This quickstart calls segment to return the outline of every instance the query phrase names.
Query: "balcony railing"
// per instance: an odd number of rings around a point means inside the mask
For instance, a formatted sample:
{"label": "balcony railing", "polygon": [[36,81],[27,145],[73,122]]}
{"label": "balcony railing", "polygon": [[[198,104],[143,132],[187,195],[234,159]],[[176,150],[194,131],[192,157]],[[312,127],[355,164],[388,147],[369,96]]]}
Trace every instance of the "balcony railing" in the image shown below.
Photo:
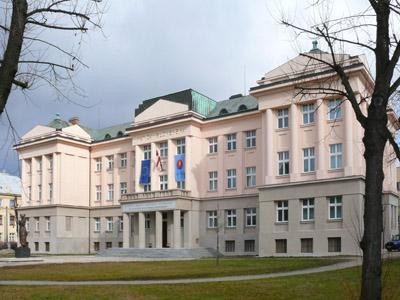
{"label": "balcony railing", "polygon": [[157,191],[141,192],[121,195],[121,201],[134,201],[147,200],[156,199],[183,198],[190,197],[190,191],[178,189],[171,189],[169,190],[161,190]]}

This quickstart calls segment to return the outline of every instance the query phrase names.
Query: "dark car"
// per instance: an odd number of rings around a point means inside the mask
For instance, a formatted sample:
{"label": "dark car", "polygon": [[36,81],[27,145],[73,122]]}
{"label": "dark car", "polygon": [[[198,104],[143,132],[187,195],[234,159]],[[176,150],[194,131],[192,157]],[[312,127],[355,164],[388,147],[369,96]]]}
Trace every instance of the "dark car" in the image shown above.
{"label": "dark car", "polygon": [[393,251],[395,250],[400,251],[400,235],[397,235],[393,237],[391,241],[390,241],[385,244],[385,248],[389,251]]}

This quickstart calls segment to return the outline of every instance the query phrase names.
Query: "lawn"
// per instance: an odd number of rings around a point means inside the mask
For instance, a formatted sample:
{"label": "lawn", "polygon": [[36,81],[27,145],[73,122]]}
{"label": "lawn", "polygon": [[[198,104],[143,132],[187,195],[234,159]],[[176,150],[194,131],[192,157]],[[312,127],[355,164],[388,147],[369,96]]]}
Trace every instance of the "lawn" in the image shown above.
{"label": "lawn", "polygon": [[[34,287],[0,287],[0,299],[123,299],[277,299],[305,299],[309,300],[318,299],[328,300],[332,299],[358,299],[358,295],[360,275],[360,267],[316,274],[250,281],[192,284],[137,286],[114,286],[60,287],[56,286]],[[400,299],[400,288],[398,282],[400,275],[400,260],[394,260],[385,263],[384,276],[384,292],[383,299]]]}
{"label": "lawn", "polygon": [[214,277],[253,274],[262,274],[294,270],[317,267],[338,262],[338,259],[330,258],[222,258],[218,267],[214,259],[208,259],[176,261],[139,262],[105,263],[57,264],[39,265],[35,265],[0,268],[0,280],[49,280],[70,281],[105,280],[138,280]]}

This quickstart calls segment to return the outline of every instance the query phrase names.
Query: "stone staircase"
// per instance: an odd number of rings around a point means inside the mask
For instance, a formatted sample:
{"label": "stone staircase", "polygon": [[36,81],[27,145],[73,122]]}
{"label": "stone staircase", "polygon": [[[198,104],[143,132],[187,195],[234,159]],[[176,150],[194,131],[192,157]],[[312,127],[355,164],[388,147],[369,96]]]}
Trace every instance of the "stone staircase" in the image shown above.
{"label": "stone staircase", "polygon": [[124,257],[147,258],[162,258],[171,259],[190,258],[197,259],[195,258],[215,257],[217,254],[217,250],[210,248],[200,248],[184,249],[162,248],[111,248],[99,251],[97,255],[103,257]]}

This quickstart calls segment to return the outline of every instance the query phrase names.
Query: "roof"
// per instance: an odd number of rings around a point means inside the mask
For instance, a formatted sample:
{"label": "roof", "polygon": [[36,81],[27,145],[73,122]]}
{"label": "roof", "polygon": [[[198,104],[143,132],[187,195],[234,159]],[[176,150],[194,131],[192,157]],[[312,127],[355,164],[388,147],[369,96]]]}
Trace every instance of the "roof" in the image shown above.
{"label": "roof", "polygon": [[60,114],[56,114],[56,118],[54,119],[49,123],[45,126],[51,127],[56,129],[60,129],[71,126],[70,125],[69,122],[66,121],[61,119]]}
{"label": "roof", "polygon": [[216,106],[207,116],[207,118],[213,118],[230,114],[252,110],[258,109],[257,99],[252,96],[248,95],[249,96],[240,96],[235,98],[222,101],[218,102]]}
{"label": "roof", "polygon": [[79,126],[87,132],[95,142],[114,138],[120,137],[125,135],[126,128],[127,128],[131,125],[130,121],[129,123],[125,123],[112,126],[100,129],[94,129],[86,127],[79,125]]}
{"label": "roof", "polygon": [[19,177],[10,175],[6,173],[0,172],[0,194],[12,194],[21,195],[21,190],[22,192],[21,185],[21,181]]}

